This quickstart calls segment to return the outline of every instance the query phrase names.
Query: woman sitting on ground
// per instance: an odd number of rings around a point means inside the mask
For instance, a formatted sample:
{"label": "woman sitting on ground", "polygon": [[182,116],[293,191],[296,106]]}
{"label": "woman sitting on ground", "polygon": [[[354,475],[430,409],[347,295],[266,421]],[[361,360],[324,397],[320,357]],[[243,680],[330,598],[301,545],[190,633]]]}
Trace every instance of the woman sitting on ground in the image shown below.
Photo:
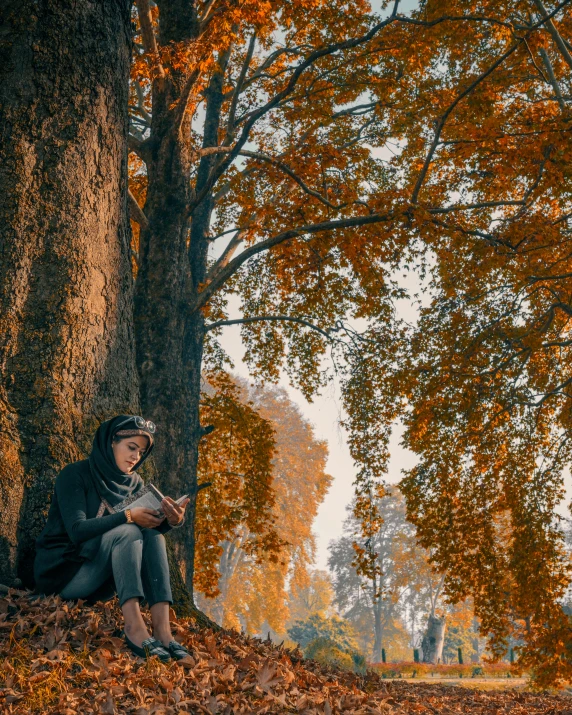
{"label": "woman sitting on ground", "polygon": [[[162,661],[179,660],[189,655],[189,651],[174,640],[170,630],[169,611],[172,598],[164,533],[182,525],[188,498],[179,505],[168,496],[160,503],[163,513],[147,508],[133,508],[115,512],[113,507],[129,497],[136,495],[144,483],[136,471],[153,450],[155,425],[139,417],[121,415],[102,423],[96,431],[89,459],[67,465],[58,475],[46,525],[36,542],[34,573],[37,592],[44,594],[58,594],[64,599],[110,597],[116,590],[125,621],[124,636],[127,644],[133,652],[143,657],[158,656]],[[152,617],[153,635],[149,635],[140,611],[140,601],[143,597],[147,600]]]}

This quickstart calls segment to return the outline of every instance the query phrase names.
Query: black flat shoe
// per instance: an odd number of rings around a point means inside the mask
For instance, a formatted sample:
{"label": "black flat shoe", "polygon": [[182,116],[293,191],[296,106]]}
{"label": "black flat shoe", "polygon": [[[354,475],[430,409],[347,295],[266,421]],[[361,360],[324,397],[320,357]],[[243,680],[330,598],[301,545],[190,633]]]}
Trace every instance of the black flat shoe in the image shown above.
{"label": "black flat shoe", "polygon": [[161,662],[169,662],[171,659],[170,651],[159,641],[152,637],[145,639],[140,647],[134,644],[124,632],[124,638],[127,645],[131,651],[140,657],[147,659],[154,656],[157,656]]}
{"label": "black flat shoe", "polygon": [[168,651],[174,660],[180,660],[188,656],[192,657],[192,653],[183,645],[171,639],[168,646]]}

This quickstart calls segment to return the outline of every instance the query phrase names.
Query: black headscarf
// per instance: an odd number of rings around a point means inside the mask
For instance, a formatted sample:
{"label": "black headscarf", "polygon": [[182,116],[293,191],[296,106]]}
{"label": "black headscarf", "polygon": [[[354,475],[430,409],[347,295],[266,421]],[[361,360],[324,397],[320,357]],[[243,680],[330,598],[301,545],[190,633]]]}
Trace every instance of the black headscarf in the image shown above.
{"label": "black headscarf", "polygon": [[92,478],[96,489],[100,497],[106,500],[110,505],[114,506],[133,493],[142,482],[141,478],[135,471],[147,458],[153,449],[154,443],[153,435],[144,428],[145,435],[149,438],[149,446],[138,462],[134,465],[133,471],[127,474],[121,471],[115,461],[112,445],[114,435],[119,431],[134,429],[139,429],[133,420],[128,421],[130,415],[118,415],[112,419],[102,422],[95,433],[92,449],[88,459]]}

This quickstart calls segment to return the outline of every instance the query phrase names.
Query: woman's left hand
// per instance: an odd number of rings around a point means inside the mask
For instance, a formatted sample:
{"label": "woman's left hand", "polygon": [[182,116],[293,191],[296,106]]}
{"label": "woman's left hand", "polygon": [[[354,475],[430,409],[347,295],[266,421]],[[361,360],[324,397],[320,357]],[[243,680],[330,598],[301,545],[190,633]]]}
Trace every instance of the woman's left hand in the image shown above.
{"label": "woman's left hand", "polygon": [[188,496],[181,504],[177,504],[171,497],[165,497],[161,503],[161,507],[165,515],[170,526],[177,526],[184,518],[186,507],[190,500]]}

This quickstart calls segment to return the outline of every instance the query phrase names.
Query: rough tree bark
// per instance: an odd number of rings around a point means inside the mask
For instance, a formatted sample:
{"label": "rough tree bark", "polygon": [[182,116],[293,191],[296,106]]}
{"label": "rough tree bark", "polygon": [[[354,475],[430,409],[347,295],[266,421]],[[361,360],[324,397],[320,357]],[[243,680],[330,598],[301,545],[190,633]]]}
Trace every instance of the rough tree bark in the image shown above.
{"label": "rough tree bark", "polygon": [[[155,457],[161,489],[176,497],[183,491],[191,496],[184,527],[175,532],[172,540],[174,555],[182,570],[188,593],[173,591],[181,613],[187,613],[186,602],[192,603],[195,547],[196,500],[199,489],[197,481],[198,444],[205,431],[200,426],[199,411],[204,334],[204,318],[201,310],[189,310],[206,276],[208,243],[206,239],[212,210],[210,194],[190,214],[192,158],[189,151],[190,117],[187,112],[172,110],[175,105],[184,106],[186,76],[172,68],[154,78],[152,90],[153,104],[150,137],[137,149],[147,166],[148,183],[144,213],[148,223],[141,228],[138,270],[135,291],[135,317],[137,360],[141,389],[141,404],[145,416],[156,422],[159,428]],[[158,2],[160,12],[159,41],[160,46],[195,38],[199,30],[195,4],[162,0]],[[222,76],[215,75],[207,92],[204,146],[216,146],[222,94]],[[199,166],[195,192],[200,192],[214,157],[203,157]],[[140,15],[144,10],[145,3],[140,3]]]}
{"label": "rough tree bark", "polygon": [[130,0],[41,0],[4,0],[0,5],[0,500],[3,518],[0,522],[0,582],[11,583],[16,575],[30,585],[34,540],[43,526],[54,479],[63,464],[85,456],[88,440],[100,420],[118,412],[136,410],[138,399],[132,319],[132,286],[127,199],[128,82],[131,47]]}
{"label": "rough tree bark", "polygon": [[427,628],[422,640],[423,662],[435,664],[441,661],[444,642],[446,620],[444,616],[440,618],[430,613],[428,621]]}

